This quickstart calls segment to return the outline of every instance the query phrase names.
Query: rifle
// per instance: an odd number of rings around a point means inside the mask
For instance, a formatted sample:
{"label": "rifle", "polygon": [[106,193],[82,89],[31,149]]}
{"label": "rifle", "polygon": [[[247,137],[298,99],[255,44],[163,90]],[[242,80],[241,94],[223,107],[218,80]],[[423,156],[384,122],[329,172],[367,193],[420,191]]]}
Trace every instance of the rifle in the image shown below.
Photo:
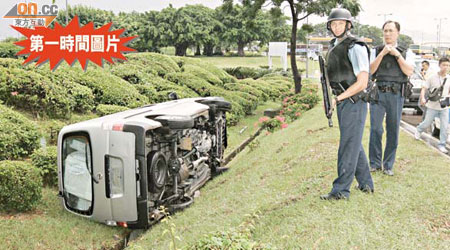
{"label": "rifle", "polygon": [[329,127],[333,127],[332,116],[332,105],[331,88],[329,82],[327,73],[323,57],[319,54],[319,62],[321,75],[320,79],[323,93],[323,97],[325,114],[328,119]]}

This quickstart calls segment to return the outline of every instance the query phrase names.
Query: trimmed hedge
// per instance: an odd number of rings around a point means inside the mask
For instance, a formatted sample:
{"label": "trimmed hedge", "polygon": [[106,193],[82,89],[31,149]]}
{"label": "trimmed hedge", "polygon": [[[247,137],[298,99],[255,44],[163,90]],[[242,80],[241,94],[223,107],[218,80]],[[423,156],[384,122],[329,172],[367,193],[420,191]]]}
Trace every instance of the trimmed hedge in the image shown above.
{"label": "trimmed hedge", "polygon": [[65,88],[69,97],[71,101],[71,105],[70,109],[73,111],[85,113],[90,111],[94,109],[95,105],[94,95],[92,90],[88,87],[77,83],[78,78],[76,74],[70,72],[74,70],[68,66],[62,65],[56,71],[52,71],[47,67],[43,67],[35,68],[34,70],[44,76],[48,76],[49,79],[56,84]]}
{"label": "trimmed hedge", "polygon": [[241,79],[250,78],[257,79],[265,75],[275,72],[276,70],[267,69],[259,68],[246,67],[238,66],[240,67],[230,68],[224,68],[225,71],[229,74],[237,78],[237,79]]}
{"label": "trimmed hedge", "polygon": [[13,67],[22,67],[23,60],[10,58],[0,58],[0,66],[2,66],[6,68]]}
{"label": "trimmed hedge", "polygon": [[214,85],[219,86],[223,86],[223,83],[221,79],[212,73],[201,67],[194,65],[184,65],[182,69],[184,72],[189,73],[193,75],[203,79]]}
{"label": "trimmed hedge", "polygon": [[8,159],[9,160],[22,158],[32,153],[39,145],[39,138],[41,136],[35,123],[28,119],[18,112],[12,110],[3,105],[0,105],[0,160]]}
{"label": "trimmed hedge", "polygon": [[0,67],[0,98],[5,101],[6,104],[13,105],[17,107],[29,110],[36,114],[46,114],[52,117],[67,117],[70,111],[71,105],[71,101],[67,94],[67,90],[58,84],[54,83],[48,78],[37,73],[19,68],[6,68]]}
{"label": "trimmed hedge", "polygon": [[133,85],[124,80],[105,71],[97,67],[89,68],[86,72],[85,72],[78,68],[71,68],[61,69],[61,74],[65,73],[74,79],[79,84],[89,87],[92,91],[95,97],[95,104],[109,104],[122,106],[126,106],[132,108],[144,105],[148,103],[148,98],[140,94]]}
{"label": "trimmed hedge", "polygon": [[0,58],[17,58],[19,57],[15,54],[22,50],[23,49],[12,42],[0,42]]}
{"label": "trimmed hedge", "polygon": [[98,115],[102,116],[111,114],[116,113],[123,111],[130,109],[129,108],[121,106],[113,105],[109,105],[101,104],[97,106],[96,110]]}
{"label": "trimmed hedge", "polygon": [[19,161],[0,161],[0,211],[9,212],[18,212],[29,211],[36,207],[42,196],[42,178],[39,170],[28,163]]}
{"label": "trimmed hedge", "polygon": [[127,55],[127,59],[132,63],[136,63],[140,65],[144,65],[149,68],[157,72],[158,76],[164,76],[169,73],[180,72],[180,68],[176,62],[172,58],[172,57],[156,53],[152,53],[148,52],[149,53],[145,53],[131,54]]}
{"label": "trimmed hedge", "polygon": [[199,95],[203,97],[207,96],[211,96],[211,89],[213,86],[205,80],[204,80],[189,73],[184,73],[178,72],[180,73],[170,73],[165,76],[166,79],[177,84],[181,86],[186,86],[194,91]]}
{"label": "trimmed hedge", "polygon": [[201,60],[197,58],[181,57],[176,57],[172,58],[177,62],[180,67],[184,67],[186,65],[190,65],[199,67],[211,73],[217,77],[224,83],[236,82],[236,78],[230,75],[225,71],[215,66]]}
{"label": "trimmed hedge", "polygon": [[279,97],[281,92],[271,86],[268,82],[262,81],[260,80],[256,81],[250,78],[247,79],[241,80],[238,82],[242,85],[246,85],[258,90],[261,92],[261,97],[263,101],[266,101],[270,99],[273,100],[277,99],[278,95]]}
{"label": "trimmed hedge", "polygon": [[153,99],[155,103],[167,101],[169,100],[168,95],[168,94],[172,92],[176,92],[179,98],[187,98],[196,97],[200,96],[197,93],[186,86],[182,86],[178,85],[175,83],[162,78],[157,76],[153,77],[155,78],[151,78],[149,83],[156,91],[156,93]]}
{"label": "trimmed hedge", "polygon": [[144,84],[148,82],[149,82],[149,78],[153,77],[153,75],[157,75],[157,71],[153,71],[152,70],[153,74],[151,74],[144,72],[144,67],[138,66],[137,64],[129,63],[124,63],[120,64],[114,65],[110,67],[110,70],[112,74],[119,77],[128,82],[132,84]]}
{"label": "trimmed hedge", "polygon": [[58,186],[58,178],[57,155],[57,146],[47,146],[49,147],[36,149],[31,156],[32,164],[38,169],[39,169],[42,176],[43,184],[47,186],[54,187]]}
{"label": "trimmed hedge", "polygon": [[255,87],[240,83],[228,83],[224,85],[225,89],[232,91],[238,91],[247,93],[252,95],[256,97],[261,101],[265,101],[267,100],[261,91],[256,88]]}

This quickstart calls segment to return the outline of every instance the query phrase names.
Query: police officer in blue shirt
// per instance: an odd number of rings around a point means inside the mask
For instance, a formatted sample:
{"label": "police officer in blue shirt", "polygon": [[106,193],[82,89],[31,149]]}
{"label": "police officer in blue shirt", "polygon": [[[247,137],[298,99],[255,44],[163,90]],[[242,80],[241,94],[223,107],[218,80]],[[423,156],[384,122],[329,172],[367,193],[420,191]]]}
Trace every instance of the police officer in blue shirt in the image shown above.
{"label": "police officer in blue shirt", "polygon": [[[401,89],[407,82],[414,69],[414,55],[411,50],[398,46],[397,41],[400,30],[400,23],[392,21],[386,21],[382,27],[383,31],[384,45],[376,47],[371,60],[370,70],[373,74],[373,79],[377,81],[379,97],[378,102],[370,104],[370,122],[371,128],[370,132],[369,155],[371,171],[381,170],[384,166],[384,174],[391,176],[394,175],[393,168],[398,144],[399,128],[404,100]],[[386,145],[382,161],[382,146],[383,124],[384,117],[386,117],[386,128],[387,132],[386,141]]]}
{"label": "police officer in blue shirt", "polygon": [[333,187],[330,193],[319,197],[324,200],[330,200],[347,199],[350,194],[350,187],[355,176],[358,182],[358,188],[362,191],[369,193],[374,192],[374,187],[368,164],[367,158],[362,145],[362,139],[367,113],[367,103],[361,100],[360,96],[363,90],[367,87],[369,76],[369,49],[365,43],[350,35],[350,30],[353,26],[351,13],[347,10],[342,8],[337,8],[332,10],[328,18],[327,27],[335,37],[331,42],[330,48],[327,54],[326,64],[329,81],[335,95],[332,105],[333,108],[337,106],[337,111],[340,133],[340,139],[338,153],[338,176],[333,183]]}

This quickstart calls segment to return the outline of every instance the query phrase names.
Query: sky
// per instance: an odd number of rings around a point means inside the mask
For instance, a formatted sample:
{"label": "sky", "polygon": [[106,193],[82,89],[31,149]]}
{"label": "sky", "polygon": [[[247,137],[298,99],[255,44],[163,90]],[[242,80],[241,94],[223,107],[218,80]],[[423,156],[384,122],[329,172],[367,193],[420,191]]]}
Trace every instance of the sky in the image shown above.
{"label": "sky", "polygon": [[[450,47],[450,0],[359,0],[362,10],[357,18],[361,24],[365,24],[374,26],[381,27],[384,22],[386,13],[386,20],[393,20],[398,21],[401,25],[401,33],[411,36],[416,44],[435,42],[437,41],[438,27],[439,19],[441,19],[441,45]],[[187,4],[202,4],[210,8],[214,8],[222,4],[222,0],[125,0],[67,0],[69,5],[76,5],[80,4],[106,10],[110,10],[116,13],[121,11],[126,12],[136,11],[140,12],[144,12],[148,10],[160,10],[166,7],[171,3],[175,7],[181,7]],[[6,37],[13,36],[17,37],[17,32],[8,26],[14,22],[10,19],[1,18],[18,2],[28,2],[24,0],[0,0],[0,40]],[[308,22],[314,24],[326,21],[326,16],[322,17],[318,16],[309,16]],[[55,0],[60,9],[65,9],[66,0]],[[33,2],[40,4],[51,4],[52,0],[37,0]],[[289,7],[285,7],[285,14],[290,16]]]}

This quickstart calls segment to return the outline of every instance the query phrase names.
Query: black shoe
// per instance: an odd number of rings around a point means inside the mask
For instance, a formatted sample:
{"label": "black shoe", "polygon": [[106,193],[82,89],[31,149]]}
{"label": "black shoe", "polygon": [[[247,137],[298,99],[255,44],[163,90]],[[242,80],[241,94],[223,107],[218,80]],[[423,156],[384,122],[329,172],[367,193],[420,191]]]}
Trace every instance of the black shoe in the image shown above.
{"label": "black shoe", "polygon": [[392,176],[394,175],[394,172],[391,170],[386,170],[386,168],[383,172],[385,175]]}
{"label": "black shoe", "polygon": [[358,187],[359,190],[365,193],[372,194],[370,193],[374,193],[374,189],[369,187],[370,186],[366,185],[362,187]]}
{"label": "black shoe", "polygon": [[321,195],[320,198],[322,200],[342,200],[340,199],[346,200],[349,198],[345,196],[340,193],[334,194],[328,193],[330,194]]}
{"label": "black shoe", "polygon": [[381,170],[381,168],[378,168],[370,167],[370,172],[382,171]]}

